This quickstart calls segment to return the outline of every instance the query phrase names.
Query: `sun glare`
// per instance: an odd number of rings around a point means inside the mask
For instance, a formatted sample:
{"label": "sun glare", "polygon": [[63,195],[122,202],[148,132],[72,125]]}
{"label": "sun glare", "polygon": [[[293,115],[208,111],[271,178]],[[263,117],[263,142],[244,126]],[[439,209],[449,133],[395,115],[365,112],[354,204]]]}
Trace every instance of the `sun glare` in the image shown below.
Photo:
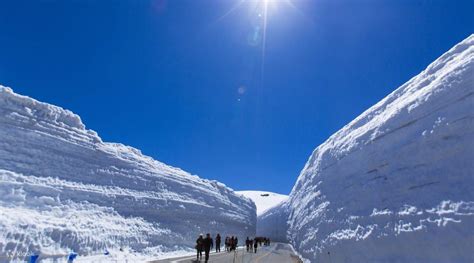
{"label": "sun glare", "polygon": [[284,12],[279,12],[287,8],[296,9],[295,5],[291,2],[295,0],[240,0],[235,2],[231,9],[221,16],[219,20],[223,19],[235,11],[239,10],[242,11],[247,12],[250,27],[248,36],[247,37],[247,44],[256,48],[260,48],[261,52],[261,57],[260,74],[261,80],[263,83],[264,73],[267,38],[267,29],[271,19],[277,19],[278,15],[282,15]]}

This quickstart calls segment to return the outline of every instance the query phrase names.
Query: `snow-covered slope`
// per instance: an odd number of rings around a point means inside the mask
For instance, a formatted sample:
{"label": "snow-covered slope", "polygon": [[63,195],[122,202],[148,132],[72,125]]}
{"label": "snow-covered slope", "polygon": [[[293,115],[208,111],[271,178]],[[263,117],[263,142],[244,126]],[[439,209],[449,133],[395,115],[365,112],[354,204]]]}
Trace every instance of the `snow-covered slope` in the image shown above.
{"label": "snow-covered slope", "polygon": [[273,241],[282,242],[286,242],[286,229],[287,231],[286,222],[288,217],[286,213],[287,209],[282,208],[289,196],[270,192],[260,191],[238,191],[235,193],[241,194],[250,199],[256,204],[257,210],[257,236],[261,236],[270,237]]}
{"label": "snow-covered slope", "polygon": [[141,154],[139,150],[119,144],[102,142],[96,133],[86,129],[78,116],[69,111],[16,94],[11,89],[0,86],[0,258],[13,253],[18,256],[27,253],[38,252],[57,255],[73,250],[82,255],[99,253],[105,249],[113,250],[121,247],[143,253],[154,254],[193,246],[197,234],[206,232],[250,236],[255,234],[256,220],[256,208],[252,201],[237,194],[219,182],[204,180],[179,169],[164,164]]}
{"label": "snow-covered slope", "polygon": [[271,238],[271,240],[278,242],[287,242],[286,234],[287,228],[287,220],[288,216],[286,202],[289,196],[270,192],[260,191],[238,191],[235,193],[241,194],[253,200],[257,208],[257,236],[263,236]]}
{"label": "snow-covered slope", "polygon": [[474,34],[438,58],[426,69],[336,133],[314,151],[300,175],[287,203],[289,209],[288,238],[297,250],[312,262],[474,262]]}
{"label": "snow-covered slope", "polygon": [[251,199],[255,204],[257,209],[257,216],[261,215],[262,214],[269,209],[274,207],[287,200],[289,196],[271,192],[261,191],[236,191],[236,193],[240,194],[246,197]]}

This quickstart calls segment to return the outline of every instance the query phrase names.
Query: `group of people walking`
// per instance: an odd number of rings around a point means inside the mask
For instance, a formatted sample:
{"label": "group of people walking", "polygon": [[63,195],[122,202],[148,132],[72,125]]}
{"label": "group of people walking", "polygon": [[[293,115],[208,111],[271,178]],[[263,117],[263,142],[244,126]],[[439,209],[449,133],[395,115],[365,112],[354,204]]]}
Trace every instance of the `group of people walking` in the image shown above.
{"label": "group of people walking", "polygon": [[261,245],[269,246],[270,244],[270,239],[265,237],[256,237],[253,239],[249,239],[249,237],[247,237],[246,242],[246,248],[247,252],[250,252],[257,253],[257,250],[258,246],[263,246]]}
{"label": "group of people walking", "polygon": [[[213,248],[214,244],[213,240],[210,235],[211,234],[207,233],[205,238],[204,239],[202,234],[201,234],[196,241],[196,245],[195,247],[197,251],[197,260],[201,260],[202,258],[202,253],[204,250],[205,256],[205,262],[208,262],[209,258],[210,250]],[[217,234],[216,239],[216,252],[220,251],[220,247],[221,239],[219,234]]]}
{"label": "group of people walking", "polygon": [[[202,234],[201,234],[196,241],[196,245],[195,247],[197,251],[197,260],[201,260],[203,251],[205,255],[205,262],[208,262],[211,249],[214,247],[214,241],[209,233],[207,233],[205,239]],[[238,246],[238,238],[233,236],[225,238],[225,248],[227,252],[235,251]],[[219,233],[215,236],[215,247],[216,253],[221,252],[221,237]]]}
{"label": "group of people walking", "polygon": [[229,237],[228,235],[225,240],[225,248],[227,252],[235,251],[237,249],[238,245],[238,238],[233,236]]}
{"label": "group of people walking", "polygon": [[[209,257],[211,249],[213,249],[214,245],[214,241],[210,234],[211,233],[207,233],[205,239],[202,234],[201,234],[196,241],[196,245],[195,247],[197,251],[197,260],[202,260],[202,254],[204,251],[205,257],[205,262],[207,263],[209,261]],[[270,245],[270,239],[265,237],[255,237],[254,239],[250,239],[247,236],[246,243],[247,252],[257,253],[257,247],[263,245],[267,246]],[[226,252],[236,251],[238,244],[238,240],[237,236],[226,236],[224,244]],[[219,233],[215,236],[215,249],[216,253],[220,252],[221,246],[221,237]]]}

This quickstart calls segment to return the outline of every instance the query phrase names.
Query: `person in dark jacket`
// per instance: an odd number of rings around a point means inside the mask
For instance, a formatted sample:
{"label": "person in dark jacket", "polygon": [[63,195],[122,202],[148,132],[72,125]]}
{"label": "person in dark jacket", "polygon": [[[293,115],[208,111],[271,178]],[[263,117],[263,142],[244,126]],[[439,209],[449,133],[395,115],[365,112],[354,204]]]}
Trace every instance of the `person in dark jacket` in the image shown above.
{"label": "person in dark jacket", "polygon": [[211,234],[207,233],[206,236],[203,241],[203,246],[205,254],[205,262],[207,263],[209,259],[210,250],[213,248],[213,240],[210,235]]}
{"label": "person in dark jacket", "polygon": [[221,237],[219,233],[218,233],[215,239],[216,249],[216,253],[219,252],[220,252],[221,244]]}
{"label": "person in dark jacket", "polygon": [[254,253],[257,253],[258,241],[256,237],[254,240]]}
{"label": "person in dark jacket", "polygon": [[232,236],[229,241],[230,245],[230,251],[233,251],[235,246],[234,247],[235,241],[235,240],[234,236]]}
{"label": "person in dark jacket", "polygon": [[245,243],[246,243],[246,249],[248,253],[250,249],[250,240],[248,236]]}
{"label": "person in dark jacket", "polygon": [[202,233],[196,241],[196,245],[195,247],[197,251],[197,260],[200,260],[202,257],[203,244],[204,240],[202,235]]}
{"label": "person in dark jacket", "polygon": [[225,243],[225,248],[228,253],[230,250],[230,240],[229,236],[226,236]]}

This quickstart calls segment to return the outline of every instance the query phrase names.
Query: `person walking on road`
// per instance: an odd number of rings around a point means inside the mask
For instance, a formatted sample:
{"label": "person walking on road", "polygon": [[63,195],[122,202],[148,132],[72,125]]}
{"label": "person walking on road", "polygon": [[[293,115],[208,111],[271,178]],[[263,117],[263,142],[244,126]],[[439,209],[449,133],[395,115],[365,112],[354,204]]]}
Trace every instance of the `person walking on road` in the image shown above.
{"label": "person walking on road", "polygon": [[207,233],[206,236],[203,241],[203,245],[205,254],[205,262],[207,263],[209,259],[210,250],[213,248],[213,240],[210,235],[211,234]]}
{"label": "person walking on road", "polygon": [[258,241],[255,237],[254,242],[254,253],[257,253],[258,243]]}
{"label": "person walking on road", "polygon": [[233,235],[230,239],[229,244],[230,242],[230,251],[236,250],[235,249],[235,239]]}
{"label": "person walking on road", "polygon": [[202,233],[196,241],[196,245],[195,247],[197,251],[197,260],[201,260],[202,258],[203,243],[204,241]]}
{"label": "person walking on road", "polygon": [[216,253],[220,252],[221,244],[221,237],[219,233],[218,233],[215,239],[216,249]]}
{"label": "person walking on road", "polygon": [[246,249],[248,253],[250,249],[250,242],[249,237],[247,237],[246,242]]}

